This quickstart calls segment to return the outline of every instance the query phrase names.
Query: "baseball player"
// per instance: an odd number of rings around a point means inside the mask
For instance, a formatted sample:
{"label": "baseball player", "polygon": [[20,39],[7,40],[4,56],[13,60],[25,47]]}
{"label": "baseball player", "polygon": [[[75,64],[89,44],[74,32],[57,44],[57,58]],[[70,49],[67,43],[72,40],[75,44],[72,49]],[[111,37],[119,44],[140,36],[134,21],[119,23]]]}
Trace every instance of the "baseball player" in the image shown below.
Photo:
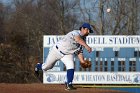
{"label": "baseball player", "polygon": [[79,30],[74,30],[65,35],[64,38],[63,38],[59,41],[51,48],[45,61],[42,66],[42,70],[46,71],[52,68],[53,68],[53,67],[58,60],[60,60],[65,64],[67,71],[67,81],[65,82],[66,88],[65,90],[74,90],[77,88],[73,87],[72,83],[74,75],[74,63],[73,56],[75,53],[78,57],[81,63],[84,63],[83,50],[84,47],[89,53],[93,50],[86,44],[85,39],[86,41],[86,36],[90,35],[89,34],[89,33],[93,33],[93,29],[92,31],[91,26],[89,23],[84,23],[80,28]]}

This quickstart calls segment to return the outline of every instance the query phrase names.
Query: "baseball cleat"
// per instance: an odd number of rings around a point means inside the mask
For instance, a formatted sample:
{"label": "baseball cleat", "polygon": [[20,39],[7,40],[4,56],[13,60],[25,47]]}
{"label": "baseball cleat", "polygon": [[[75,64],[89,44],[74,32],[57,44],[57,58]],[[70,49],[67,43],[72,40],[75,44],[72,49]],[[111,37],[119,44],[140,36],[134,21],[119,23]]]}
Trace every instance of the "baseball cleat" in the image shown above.
{"label": "baseball cleat", "polygon": [[75,90],[78,89],[72,86],[74,85],[70,84],[68,85],[67,83],[65,90],[69,91],[71,90]]}

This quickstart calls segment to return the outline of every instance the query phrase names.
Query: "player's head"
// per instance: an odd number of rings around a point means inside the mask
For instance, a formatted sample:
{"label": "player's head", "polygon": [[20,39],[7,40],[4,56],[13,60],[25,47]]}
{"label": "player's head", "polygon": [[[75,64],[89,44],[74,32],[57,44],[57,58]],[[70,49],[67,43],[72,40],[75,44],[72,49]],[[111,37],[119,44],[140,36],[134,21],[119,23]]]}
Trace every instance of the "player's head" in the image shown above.
{"label": "player's head", "polygon": [[91,26],[89,23],[84,23],[80,28],[81,32],[82,30],[86,36],[90,33],[93,33],[93,29],[92,31]]}

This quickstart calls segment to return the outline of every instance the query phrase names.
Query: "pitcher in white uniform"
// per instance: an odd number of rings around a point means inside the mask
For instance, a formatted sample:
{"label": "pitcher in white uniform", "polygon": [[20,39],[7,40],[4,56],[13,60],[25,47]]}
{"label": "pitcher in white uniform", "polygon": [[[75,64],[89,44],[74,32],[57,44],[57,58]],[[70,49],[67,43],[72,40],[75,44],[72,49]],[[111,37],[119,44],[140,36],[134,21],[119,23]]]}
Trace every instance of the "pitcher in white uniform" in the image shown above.
{"label": "pitcher in white uniform", "polygon": [[79,30],[74,30],[65,35],[64,38],[63,38],[59,41],[51,48],[47,57],[45,61],[42,66],[42,70],[46,71],[52,68],[53,68],[53,67],[58,60],[60,60],[65,64],[67,71],[67,80],[65,84],[66,84],[66,90],[73,90],[77,88],[73,87],[72,83],[74,75],[74,63],[73,56],[75,53],[78,57],[81,63],[85,62],[84,61],[83,50],[84,47],[89,53],[93,50],[86,44],[86,36],[90,35],[89,34],[89,33],[93,33],[93,29],[92,31],[91,26],[89,23],[84,23],[80,28]]}

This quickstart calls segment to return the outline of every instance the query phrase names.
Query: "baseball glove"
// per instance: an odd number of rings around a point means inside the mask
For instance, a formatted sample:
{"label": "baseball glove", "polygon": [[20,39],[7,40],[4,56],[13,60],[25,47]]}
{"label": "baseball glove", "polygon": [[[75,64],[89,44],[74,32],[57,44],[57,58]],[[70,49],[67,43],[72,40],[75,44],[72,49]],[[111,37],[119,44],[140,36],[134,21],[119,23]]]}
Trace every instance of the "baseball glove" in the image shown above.
{"label": "baseball glove", "polygon": [[84,63],[80,63],[81,67],[84,68],[90,68],[91,66],[91,61],[87,60],[86,59]]}

